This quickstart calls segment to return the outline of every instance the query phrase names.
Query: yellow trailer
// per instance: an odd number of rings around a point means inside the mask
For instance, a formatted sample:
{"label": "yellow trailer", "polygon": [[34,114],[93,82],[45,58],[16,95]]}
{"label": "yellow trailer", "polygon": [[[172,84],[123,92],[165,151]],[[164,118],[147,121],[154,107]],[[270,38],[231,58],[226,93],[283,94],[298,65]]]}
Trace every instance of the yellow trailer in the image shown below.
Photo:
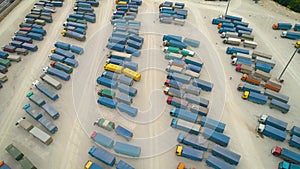
{"label": "yellow trailer", "polygon": [[123,71],[124,75],[134,79],[135,81],[139,81],[141,78],[141,74],[132,70],[128,68],[125,68]]}
{"label": "yellow trailer", "polygon": [[121,66],[109,63],[104,65],[104,69],[110,71],[117,73],[122,73],[123,67]]}

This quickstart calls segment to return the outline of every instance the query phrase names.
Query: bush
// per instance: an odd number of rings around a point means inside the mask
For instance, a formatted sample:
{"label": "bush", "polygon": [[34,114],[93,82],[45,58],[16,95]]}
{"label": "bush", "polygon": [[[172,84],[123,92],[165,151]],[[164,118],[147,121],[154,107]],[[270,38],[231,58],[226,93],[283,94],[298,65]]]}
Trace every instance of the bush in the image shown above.
{"label": "bush", "polygon": [[292,10],[296,12],[300,12],[300,0],[275,0],[273,1],[277,2],[282,5],[287,7]]}

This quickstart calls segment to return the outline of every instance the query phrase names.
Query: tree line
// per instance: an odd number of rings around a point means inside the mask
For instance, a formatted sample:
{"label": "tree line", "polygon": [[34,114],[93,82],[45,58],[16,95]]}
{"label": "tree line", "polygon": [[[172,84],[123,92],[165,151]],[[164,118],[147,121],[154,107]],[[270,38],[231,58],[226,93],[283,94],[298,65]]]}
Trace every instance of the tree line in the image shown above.
{"label": "tree line", "polygon": [[282,5],[285,6],[290,9],[296,12],[300,12],[300,0],[275,0],[273,1],[277,2]]}

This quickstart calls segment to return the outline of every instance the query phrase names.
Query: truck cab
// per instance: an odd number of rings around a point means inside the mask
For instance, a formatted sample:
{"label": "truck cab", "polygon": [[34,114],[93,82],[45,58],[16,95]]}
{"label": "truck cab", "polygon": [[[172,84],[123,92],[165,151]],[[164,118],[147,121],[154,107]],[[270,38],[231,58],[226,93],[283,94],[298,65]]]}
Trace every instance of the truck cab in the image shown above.
{"label": "truck cab", "polygon": [[268,115],[261,115],[258,120],[259,123],[265,123],[266,119],[267,121]]}
{"label": "truck cab", "polygon": [[258,133],[262,133],[264,131],[265,127],[265,125],[263,124],[259,124],[256,129],[256,130]]}
{"label": "truck cab", "polygon": [[272,148],[271,153],[275,156],[280,156],[282,151],[282,148],[278,146],[276,146]]}
{"label": "truck cab", "polygon": [[246,100],[246,98],[247,100],[250,93],[249,91],[245,91],[244,93],[243,91],[242,99]]}
{"label": "truck cab", "polygon": [[176,150],[176,154],[177,156],[181,156],[182,155],[183,147],[182,145],[177,145]]}
{"label": "truck cab", "polygon": [[163,90],[164,94],[166,94],[167,95],[169,91],[170,88],[169,87],[165,87],[164,92]]}

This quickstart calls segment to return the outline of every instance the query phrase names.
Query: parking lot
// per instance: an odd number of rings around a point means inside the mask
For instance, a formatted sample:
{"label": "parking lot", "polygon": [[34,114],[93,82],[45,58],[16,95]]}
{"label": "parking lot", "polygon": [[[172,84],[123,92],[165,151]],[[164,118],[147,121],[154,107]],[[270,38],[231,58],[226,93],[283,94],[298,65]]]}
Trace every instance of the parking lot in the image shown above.
{"label": "parking lot", "polygon": [[[226,123],[225,134],[231,137],[229,149],[242,155],[237,169],[260,168],[276,168],[281,160],[271,155],[270,151],[273,146],[278,145],[285,147],[289,147],[287,141],[283,142],[275,141],[267,137],[261,138],[255,131],[258,116],[262,114],[268,114],[281,119],[289,123],[288,128],[300,124],[300,118],[297,113],[300,109],[298,102],[300,95],[297,90],[300,86],[300,79],[298,75],[300,62],[298,52],[283,76],[284,82],[281,92],[289,96],[291,108],[288,114],[284,114],[265,105],[259,105],[241,99],[241,93],[236,90],[237,85],[241,82],[240,78],[242,74],[236,72],[234,68],[230,63],[232,59],[225,52],[228,45],[223,44],[216,26],[211,24],[212,19],[225,12],[226,2],[194,0],[184,2],[188,11],[187,23],[183,26],[170,25],[160,23],[158,19],[158,6],[162,1],[144,0],[136,19],[142,23],[140,34],[145,40],[140,57],[136,57],[132,60],[140,65],[138,70],[142,75],[141,81],[133,84],[138,90],[138,94],[134,99],[133,106],[139,109],[138,115],[133,118],[111,109],[101,106],[97,102],[97,92],[101,87],[96,84],[96,79],[102,72],[108,51],[105,47],[112,30],[109,20],[115,8],[113,1],[100,1],[100,6],[95,9],[97,22],[93,24],[88,23],[87,40],[83,42],[61,36],[62,24],[72,10],[75,0],[64,2],[63,8],[57,8],[57,12],[53,14],[53,23],[46,25],[47,34],[44,40],[37,43],[40,50],[23,57],[21,62],[14,63],[7,74],[9,79],[0,91],[0,124],[2,124],[0,131],[0,157],[13,168],[20,168],[19,164],[9,156],[4,148],[11,143],[17,145],[31,160],[38,168],[46,169],[61,168],[82,168],[88,159],[92,159],[87,152],[94,143],[89,137],[93,131],[100,131],[117,141],[122,139],[113,133],[92,125],[98,117],[103,117],[125,126],[133,131],[135,137],[129,143],[142,147],[141,158],[130,158],[114,153],[118,160],[123,159],[136,168],[142,169],[165,168],[175,168],[180,161],[185,162],[187,167],[204,168],[210,168],[203,163],[176,156],[174,152],[177,143],[176,139],[179,132],[169,126],[171,119],[169,115],[170,106],[166,104],[166,96],[162,92],[167,73],[164,69],[168,63],[162,51],[162,35],[167,34],[173,34],[200,40],[200,47],[191,49],[196,52],[198,59],[205,63],[200,78],[214,83],[214,88],[212,92],[204,92],[200,95],[210,100],[210,110],[208,116]],[[15,122],[21,117],[28,116],[22,108],[29,101],[25,95],[30,91],[38,92],[31,84],[34,80],[39,78],[43,67],[49,65],[48,54],[56,41],[63,41],[83,47],[85,51],[83,55],[78,55],[79,66],[74,71],[70,81],[62,82],[63,88],[57,92],[61,98],[55,102],[48,100],[61,114],[60,118],[54,122],[59,128],[57,133],[52,136],[54,140],[52,144],[47,146],[35,139],[25,131],[15,127]],[[293,45],[297,41],[280,38],[281,31],[272,30],[272,24],[278,22],[300,23],[295,18],[300,18],[300,14],[296,14],[279,7],[270,9],[274,3],[269,1],[260,2],[256,4],[250,0],[232,0],[228,14],[241,16],[245,22],[249,22],[258,45],[257,50],[271,54],[277,63],[271,73],[274,80],[279,75],[295,49]],[[23,1],[1,22],[0,32],[1,36],[0,42],[1,46],[8,42],[34,3]],[[33,119],[28,118],[29,121],[39,126]],[[298,152],[296,148],[290,148]]]}

